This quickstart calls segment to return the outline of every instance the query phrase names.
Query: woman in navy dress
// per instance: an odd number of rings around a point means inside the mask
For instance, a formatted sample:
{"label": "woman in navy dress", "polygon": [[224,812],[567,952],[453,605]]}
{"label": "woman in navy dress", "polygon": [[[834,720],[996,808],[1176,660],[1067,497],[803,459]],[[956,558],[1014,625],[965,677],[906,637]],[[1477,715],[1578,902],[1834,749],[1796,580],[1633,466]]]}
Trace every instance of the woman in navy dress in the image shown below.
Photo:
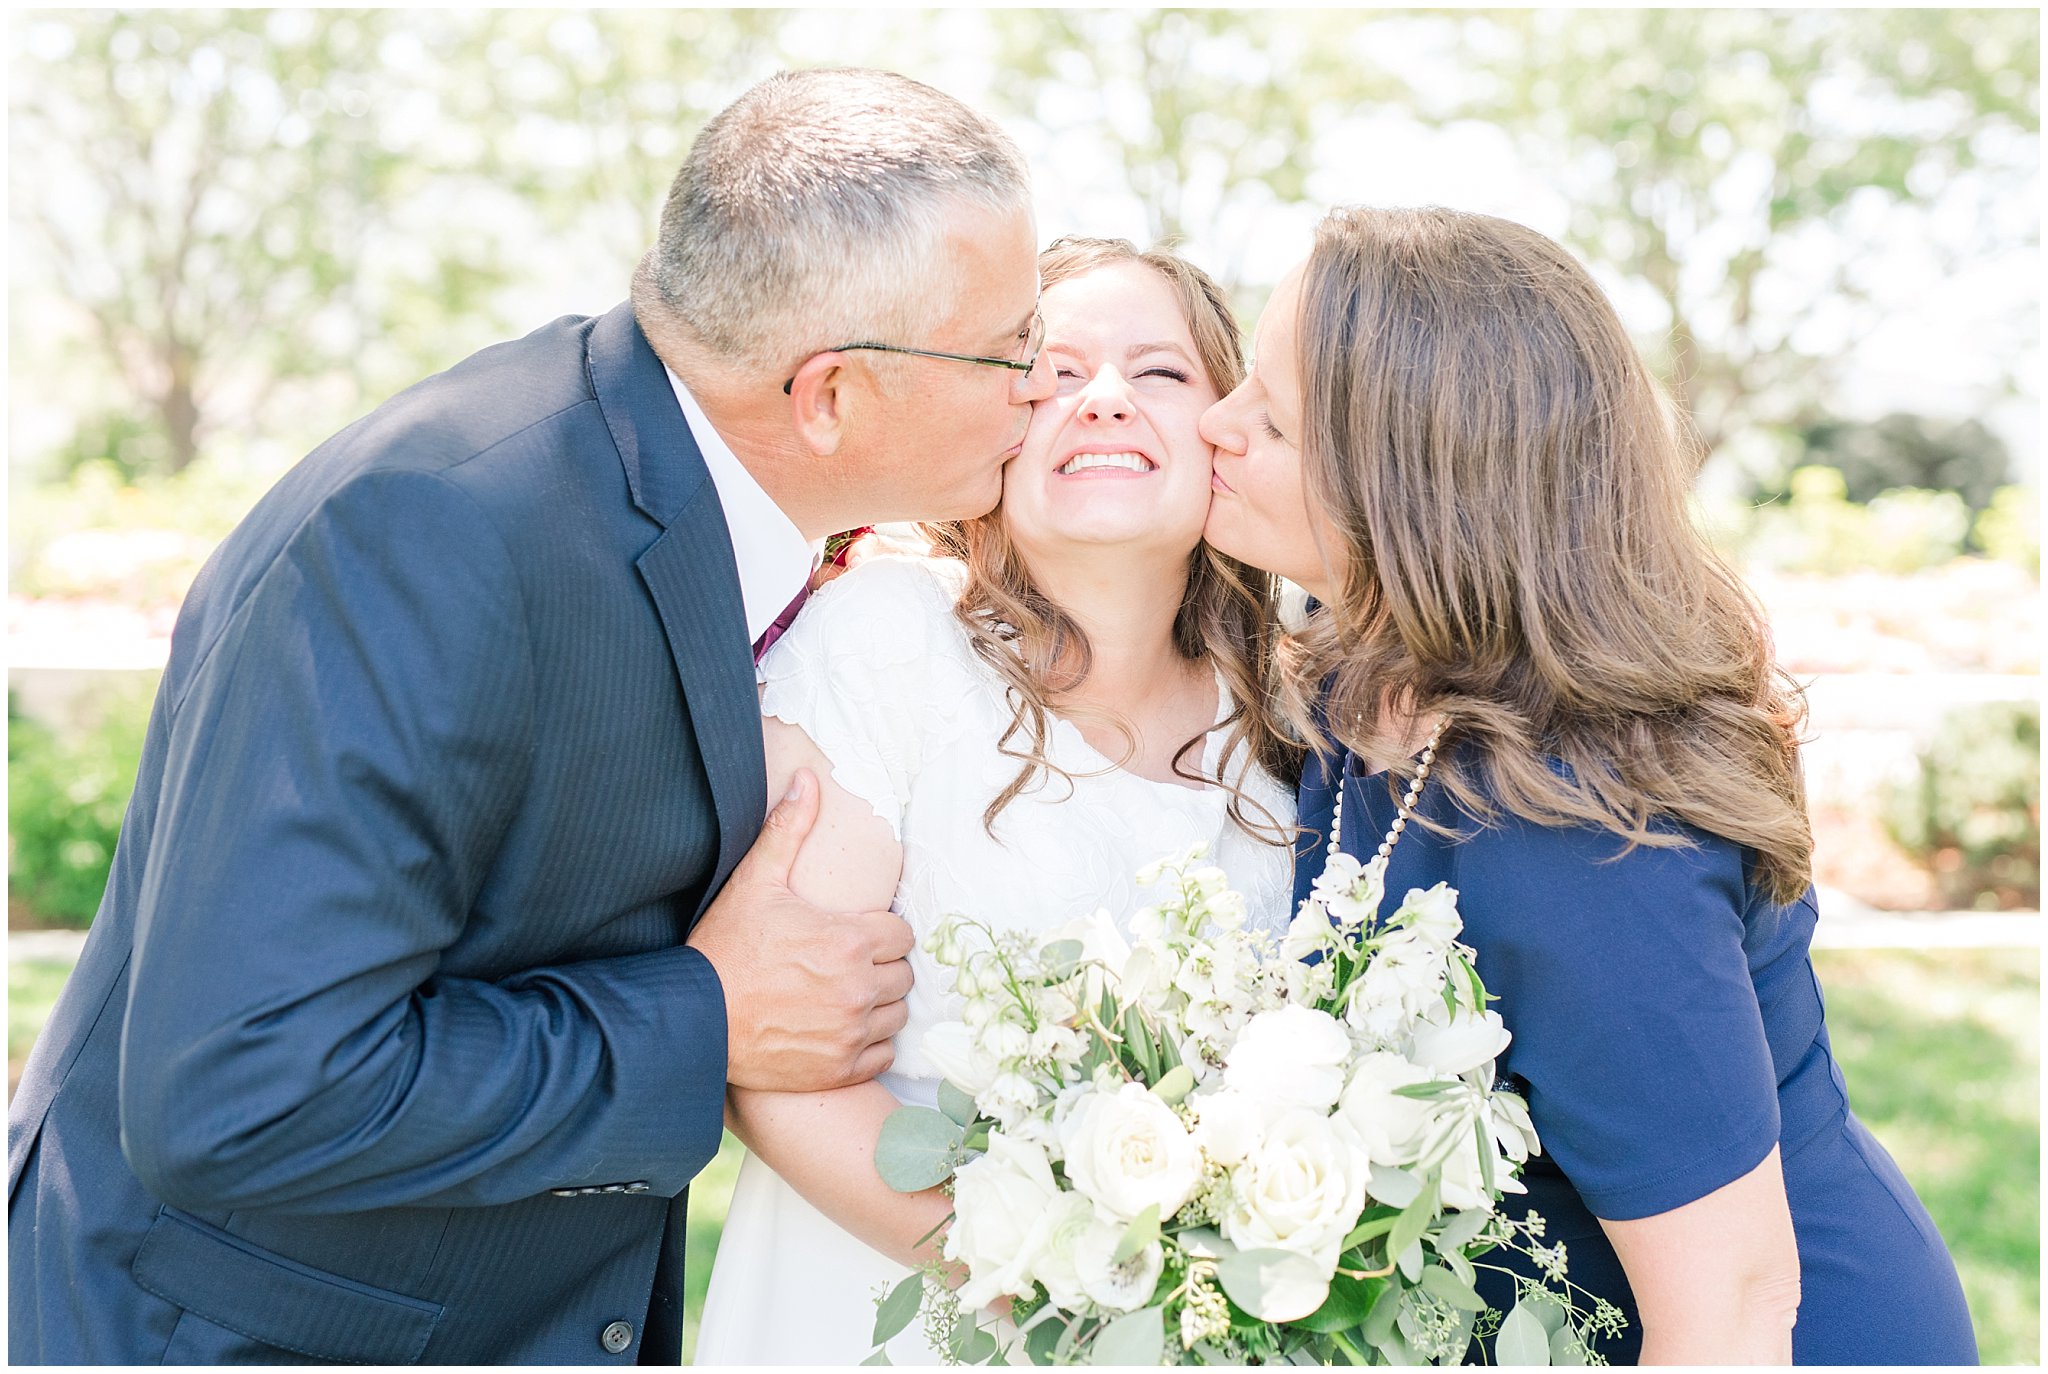
{"label": "woman in navy dress", "polygon": [[[1572,1282],[1619,1305],[1631,1323],[1601,1354],[1640,1363],[1975,1363],[1975,1339],[1951,1257],[1909,1183],[1851,1111],[1807,950],[1817,915],[1797,750],[1800,700],[1776,668],[1761,613],[1693,529],[1685,502],[1697,460],[1610,306],[1580,265],[1543,235],[1495,218],[1441,210],[1336,210],[1320,225],[1311,256],[1278,286],[1259,324],[1254,373],[1203,418],[1218,455],[1207,539],[1222,551],[1296,581],[1321,603],[1282,647],[1287,713],[1319,749],[1303,782],[1301,895],[1320,866],[1338,797],[1344,851],[1367,858],[1391,825],[1421,742],[1441,724],[1444,739],[1390,860],[1389,892],[1447,882],[1459,892],[1467,940],[1513,1038],[1497,1067],[1525,1094],[1546,1153],[1523,1176],[1550,1243],[1565,1243]],[[1510,1282],[1496,1274],[1495,1305],[1513,1301]]]}

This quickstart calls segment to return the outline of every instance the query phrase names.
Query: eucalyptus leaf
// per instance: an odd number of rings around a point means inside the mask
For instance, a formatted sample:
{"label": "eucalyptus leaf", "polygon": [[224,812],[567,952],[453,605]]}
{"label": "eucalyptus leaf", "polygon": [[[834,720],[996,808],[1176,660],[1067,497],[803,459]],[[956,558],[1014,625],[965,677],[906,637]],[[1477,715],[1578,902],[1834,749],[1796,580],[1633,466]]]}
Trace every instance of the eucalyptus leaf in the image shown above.
{"label": "eucalyptus leaf", "polygon": [[1161,1237],[1159,1206],[1155,1203],[1148,1206],[1128,1224],[1112,1256],[1112,1264],[1121,1265]]}
{"label": "eucalyptus leaf", "polygon": [[1155,1306],[1142,1308],[1118,1317],[1106,1325],[1091,1347],[1090,1364],[1156,1366],[1162,1362],[1165,1338],[1163,1309]]}
{"label": "eucalyptus leaf", "polygon": [[955,1340],[954,1351],[961,1363],[965,1365],[981,1364],[990,1361],[998,1352],[997,1340],[990,1331],[964,1326],[958,1329],[969,1333],[965,1340]]}
{"label": "eucalyptus leaf", "polygon": [[1220,1259],[1237,1253],[1237,1247],[1221,1236],[1220,1232],[1211,1227],[1198,1227],[1180,1231],[1175,1239],[1183,1251],[1198,1258]]}
{"label": "eucalyptus leaf", "polygon": [[1435,1245],[1440,1254],[1461,1248],[1475,1239],[1491,1219],[1491,1214],[1479,1208],[1472,1208],[1453,1213],[1437,1234]]}
{"label": "eucalyptus leaf", "polygon": [[1072,976],[1079,966],[1084,953],[1084,943],[1077,939],[1064,939],[1047,943],[1040,952],[1041,966],[1049,982],[1060,982]]}
{"label": "eucalyptus leaf", "polygon": [[1347,1250],[1363,1242],[1386,1234],[1391,1230],[1399,1215],[1399,1210],[1385,1209],[1381,1215],[1366,1217],[1346,1237],[1340,1249]]}
{"label": "eucalyptus leaf", "polygon": [[1585,1349],[1573,1332],[1566,1328],[1551,1333],[1549,1344],[1552,1366],[1585,1366],[1588,1362]]}
{"label": "eucalyptus leaf", "polygon": [[1438,1185],[1432,1180],[1405,1206],[1390,1231],[1387,1246],[1388,1254],[1398,1257],[1421,1238],[1435,1214],[1438,1197]]}
{"label": "eucalyptus leaf", "polygon": [[861,1366],[889,1366],[893,1364],[885,1349],[878,1349],[859,1362]]}
{"label": "eucalyptus leaf", "polygon": [[879,1305],[871,1343],[877,1346],[884,1345],[905,1328],[916,1315],[921,1305],[923,1293],[923,1279],[921,1274],[913,1273],[898,1283]]}
{"label": "eucalyptus leaf", "polygon": [[1317,1310],[1327,1298],[1330,1275],[1312,1260],[1292,1252],[1275,1249],[1242,1250],[1218,1263],[1217,1279],[1226,1294],[1249,1314],[1265,1322],[1297,1322]]}
{"label": "eucalyptus leaf", "polygon": [[885,1119],[876,1144],[875,1161],[878,1173],[889,1186],[900,1192],[918,1192],[935,1186],[951,1176],[959,1163],[963,1141],[960,1127],[938,1110],[920,1107],[898,1107]]}
{"label": "eucalyptus leaf", "polygon": [[1463,1283],[1476,1289],[1476,1272],[1473,1265],[1462,1253],[1454,1249],[1441,1253],[1443,1262]]}
{"label": "eucalyptus leaf", "polygon": [[1565,1327],[1567,1316],[1564,1303],[1549,1290],[1545,1288],[1542,1292],[1544,1296],[1526,1304],[1548,1334],[1554,1334]]}
{"label": "eucalyptus leaf", "polygon": [[1397,1329],[1390,1329],[1383,1338],[1374,1343],[1374,1348],[1380,1352],[1390,1366],[1418,1366],[1424,1363],[1423,1359],[1415,1352],[1403,1334]]}
{"label": "eucalyptus leaf", "polygon": [[1422,1192],[1423,1181],[1405,1170],[1375,1166],[1371,1169],[1368,1190],[1375,1201],[1399,1208],[1405,1208]]}
{"label": "eucalyptus leaf", "polygon": [[939,1084],[936,1103],[942,1113],[960,1127],[969,1127],[980,1115],[972,1096],[949,1081],[942,1079]]}
{"label": "eucalyptus leaf", "polygon": [[1495,1341],[1495,1363],[1505,1366],[1513,1365],[1547,1367],[1550,1362],[1549,1334],[1526,1304],[1518,1302],[1503,1322]]}
{"label": "eucalyptus leaf", "polygon": [[1423,1271],[1420,1282],[1423,1289],[1454,1308],[1469,1311],[1483,1311],[1487,1306],[1473,1288],[1446,1268],[1431,1266]]}
{"label": "eucalyptus leaf", "polygon": [[1193,1072],[1183,1064],[1169,1069],[1151,1089],[1152,1093],[1169,1106],[1178,1105],[1194,1087],[1196,1081]]}
{"label": "eucalyptus leaf", "polygon": [[1412,1284],[1419,1283],[1424,1271],[1425,1259],[1423,1248],[1419,1241],[1411,1244],[1399,1254],[1396,1263],[1401,1274]]}

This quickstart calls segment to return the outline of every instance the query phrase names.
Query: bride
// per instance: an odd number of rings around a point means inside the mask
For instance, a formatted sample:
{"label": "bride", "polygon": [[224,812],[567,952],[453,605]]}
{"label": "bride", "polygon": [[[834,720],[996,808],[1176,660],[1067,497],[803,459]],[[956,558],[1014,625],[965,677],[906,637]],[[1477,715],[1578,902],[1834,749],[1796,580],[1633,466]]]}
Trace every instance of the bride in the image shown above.
{"label": "bride", "polygon": [[[791,876],[797,893],[834,910],[893,904],[922,940],[947,913],[966,913],[997,929],[1042,930],[1103,906],[1123,920],[1144,901],[1132,875],[1147,863],[1202,840],[1247,898],[1250,923],[1282,929],[1290,908],[1296,756],[1268,714],[1262,678],[1273,632],[1272,579],[1199,543],[1210,502],[1212,451],[1196,430],[1201,413],[1242,378],[1242,346],[1222,292],[1195,266],[1114,240],[1061,239],[1041,257],[1042,308],[1058,393],[1038,405],[1021,452],[1006,468],[1001,505],[982,519],[928,530],[945,559],[871,558],[820,591],[760,665],[771,796],[804,767],[822,781],[821,816]],[[892,1070],[873,1082],[814,1096],[729,1089],[728,1124],[748,1147],[713,1270],[696,1355],[698,1363],[857,1363],[870,1353],[876,1296],[940,1253],[950,1202],[939,1189],[899,1195],[882,1183],[871,1160],[882,1121],[901,1103],[934,1104],[940,1074],[919,1039],[960,1007],[943,973],[920,948]],[[916,1324],[888,1344],[892,1363],[939,1362]]]}

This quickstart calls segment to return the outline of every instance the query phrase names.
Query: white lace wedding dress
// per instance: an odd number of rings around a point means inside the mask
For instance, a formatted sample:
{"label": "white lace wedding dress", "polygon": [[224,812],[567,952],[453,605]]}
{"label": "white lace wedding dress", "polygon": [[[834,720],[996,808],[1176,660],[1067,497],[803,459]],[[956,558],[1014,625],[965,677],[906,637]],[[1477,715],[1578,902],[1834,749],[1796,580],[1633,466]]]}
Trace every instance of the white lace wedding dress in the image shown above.
{"label": "white lace wedding dress", "polygon": [[[1137,869],[1201,840],[1247,898],[1250,921],[1276,931],[1286,924],[1293,877],[1289,852],[1246,835],[1229,817],[1227,791],[1154,782],[1111,767],[1072,724],[1054,719],[1047,752],[1076,777],[1071,790],[1056,776],[1014,800],[995,822],[996,843],[983,828],[983,813],[1020,767],[995,748],[1011,716],[1000,678],[974,654],[951,609],[964,575],[958,563],[881,556],[822,588],[762,661],[763,711],[804,728],[830,762],[837,784],[871,804],[903,844],[903,873],[893,906],[922,938],[949,912],[968,913],[997,928],[1043,930],[1104,905],[1123,922],[1143,901],[1133,879]],[[698,1364],[856,1364],[870,1354],[876,1297],[910,1272],[827,1219],[751,1155],[743,1164],[716,1257],[695,1355]],[[919,948],[909,957],[915,979],[892,1070],[880,1080],[904,1103],[935,1104],[938,1076],[920,1043],[925,1030],[959,1012],[948,975]],[[1237,784],[1282,823],[1294,820],[1294,796],[1255,766]],[[940,1363],[915,1321],[887,1347],[893,1364]],[[1211,733],[1203,770],[1213,776],[1222,733]]]}

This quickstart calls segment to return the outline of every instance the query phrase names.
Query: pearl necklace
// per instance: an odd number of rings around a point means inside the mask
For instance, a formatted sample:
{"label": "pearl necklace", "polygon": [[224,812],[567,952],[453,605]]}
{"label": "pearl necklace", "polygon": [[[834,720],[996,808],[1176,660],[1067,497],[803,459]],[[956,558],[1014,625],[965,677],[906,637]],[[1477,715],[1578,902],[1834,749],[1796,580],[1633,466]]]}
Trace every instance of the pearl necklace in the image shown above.
{"label": "pearl necklace", "polygon": [[[1377,866],[1383,874],[1390,859],[1391,851],[1404,830],[1432,767],[1439,746],[1448,723],[1448,716],[1439,720],[1420,752],[1416,774],[1398,808],[1395,819],[1367,867]],[[1343,777],[1340,771],[1331,821],[1331,832],[1326,851],[1333,857],[1341,852],[1341,821],[1344,797]]]}

